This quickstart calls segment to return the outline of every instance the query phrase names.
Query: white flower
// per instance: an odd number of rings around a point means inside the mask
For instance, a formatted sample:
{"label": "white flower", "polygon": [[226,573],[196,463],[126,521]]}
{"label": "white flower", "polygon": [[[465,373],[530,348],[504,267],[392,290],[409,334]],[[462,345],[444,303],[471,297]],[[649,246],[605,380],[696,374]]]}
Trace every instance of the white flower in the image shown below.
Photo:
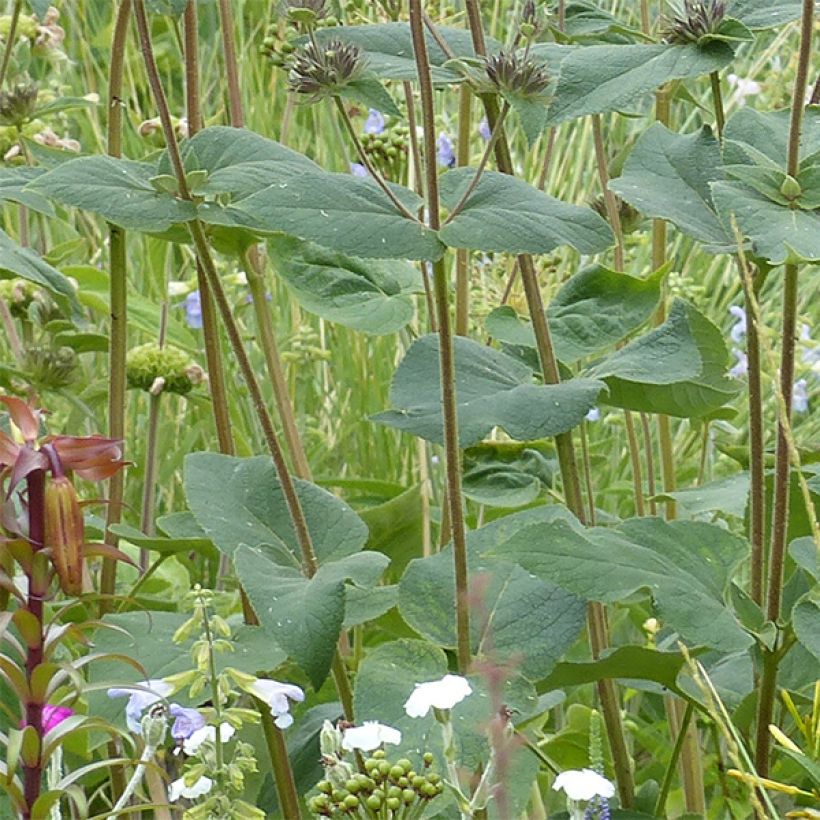
{"label": "white flower", "polygon": [[141,734],[141,719],[143,711],[150,706],[168,696],[173,692],[173,686],[162,679],[150,679],[134,685],[130,688],[114,688],[108,689],[107,695],[112,698],[121,697],[130,697],[126,707],[126,721],[129,729],[136,734]]}
{"label": "white flower", "polygon": [[342,747],[349,751],[356,749],[364,751],[370,751],[376,749],[383,743],[397,745],[401,743],[401,732],[394,728],[375,721],[365,721],[362,726],[346,729],[343,734]]}
{"label": "white flower", "polygon": [[170,298],[174,298],[180,296],[187,295],[190,290],[188,283],[184,281],[170,280],[167,286],[167,293]]}
{"label": "white flower", "polygon": [[792,399],[792,408],[795,413],[804,413],[808,412],[809,406],[809,402],[808,383],[806,379],[799,379],[793,384]]}
{"label": "white flower", "polygon": [[585,419],[589,422],[596,422],[600,420],[600,410],[596,407],[592,407],[585,416]]}
{"label": "white flower", "polygon": [[466,678],[460,676],[448,674],[439,680],[416,684],[414,689],[404,706],[407,715],[411,717],[423,717],[427,715],[431,707],[438,709],[449,709],[472,693],[472,688]]}
{"label": "white flower", "polygon": [[183,777],[171,783],[168,792],[168,798],[170,802],[176,802],[180,797],[189,798],[196,798],[207,794],[211,789],[213,785],[213,780],[203,775],[188,787]]}
{"label": "white flower", "polygon": [[257,679],[254,683],[247,687],[247,690],[267,704],[275,718],[274,723],[281,729],[285,729],[293,723],[293,719],[289,712],[289,699],[300,702],[304,700],[305,695],[302,689],[297,686],[266,679]]}
{"label": "white flower", "polygon": [[[206,741],[215,742],[216,738],[216,726],[208,725],[196,730],[187,738],[183,742],[183,750],[185,754],[191,756],[196,754],[200,746]],[[235,733],[234,727],[227,723],[220,724],[220,739],[223,743],[229,741]]]}
{"label": "white flower", "polygon": [[733,378],[742,378],[748,374],[748,360],[746,352],[738,348],[733,348],[733,353],[737,359],[736,363],[728,372],[729,376]]}
{"label": "white flower", "polygon": [[568,770],[558,775],[553,784],[553,790],[563,790],[569,799],[575,801],[587,801],[598,795],[606,799],[613,797],[615,792],[614,784],[593,770],[585,768],[581,770]]}
{"label": "white flower", "polygon": [[751,79],[739,77],[737,74],[729,74],[727,77],[730,87],[734,88],[740,105],[745,105],[745,97],[755,95],[761,92],[761,87],[759,83]]}

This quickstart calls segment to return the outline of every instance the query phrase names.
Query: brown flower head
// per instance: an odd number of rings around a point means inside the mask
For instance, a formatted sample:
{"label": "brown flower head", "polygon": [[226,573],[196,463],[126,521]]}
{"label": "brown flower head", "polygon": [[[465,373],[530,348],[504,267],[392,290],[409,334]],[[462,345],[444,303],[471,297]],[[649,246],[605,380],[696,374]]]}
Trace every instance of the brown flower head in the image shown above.
{"label": "brown flower head", "polygon": [[666,32],[664,38],[667,43],[676,44],[696,43],[703,37],[709,34],[713,34],[717,31],[725,16],[725,2],[721,0],[685,0],[683,16],[673,18],[673,22]]}
{"label": "brown flower head", "polygon": [[293,61],[289,77],[289,84],[291,91],[308,96],[314,101],[327,96],[334,96],[345,86],[360,76],[364,63],[360,49],[352,44],[334,39],[322,44],[312,40],[303,48],[294,52]]}
{"label": "brown flower head", "polygon": [[544,93],[550,82],[550,77],[545,67],[532,59],[523,57],[514,52],[505,52],[501,50],[498,54],[488,57],[485,62],[485,72],[489,80],[498,91],[524,97],[538,97]]}

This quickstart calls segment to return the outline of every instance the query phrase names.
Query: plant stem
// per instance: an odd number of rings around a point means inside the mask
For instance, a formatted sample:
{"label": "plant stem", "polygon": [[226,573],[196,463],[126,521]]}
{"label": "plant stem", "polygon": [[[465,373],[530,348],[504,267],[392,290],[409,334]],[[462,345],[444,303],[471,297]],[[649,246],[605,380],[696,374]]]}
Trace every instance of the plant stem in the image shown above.
{"label": "plant stem", "polygon": [[272,766],[277,793],[279,799],[281,816],[285,818],[297,818],[301,817],[300,803],[283,733],[274,723],[269,707],[261,700],[255,699],[258,710],[262,719],[262,726]]}
{"label": "plant stem", "polygon": [[[127,285],[126,232],[120,227],[109,223],[109,295],[110,317],[109,343],[108,426],[109,438],[123,441],[125,434],[126,378],[125,364],[127,349]],[[122,119],[124,103],[122,99],[125,47],[131,11],[131,0],[121,0],[115,21],[112,39],[108,94],[107,154],[118,159],[122,153]],[[118,539],[109,529],[121,520],[124,492],[125,472],[119,469],[109,480],[106,519],[105,544],[117,547]],[[117,561],[104,557],[100,577],[100,615],[104,614],[111,606],[116,584]],[[117,790],[124,787],[123,770],[116,768],[112,770],[112,783]]]}
{"label": "plant stem", "polygon": [[710,82],[713,99],[716,129],[719,140],[722,140],[725,124],[725,116],[721,89],[719,72],[715,71],[710,73]]}
{"label": "plant stem", "polygon": [[680,725],[667,767],[655,807],[654,814],[657,818],[665,816],[666,803],[680,756],[694,711],[694,703],[689,701],[680,723]]}
{"label": "plant stem", "polygon": [[[456,590],[456,625],[459,669],[463,674],[468,670],[471,658],[469,620],[468,578],[465,525],[462,504],[460,455],[456,406],[454,352],[448,296],[449,286],[446,268],[442,258],[433,264],[433,286],[437,308],[440,374],[443,405],[447,484],[447,494],[452,532]],[[437,232],[440,227],[438,181],[435,163],[435,145],[433,89],[424,31],[421,0],[410,0],[410,25],[419,80],[421,99],[425,154],[426,188],[430,228]]]}
{"label": "plant stem", "polygon": [[29,694],[25,707],[25,722],[27,727],[32,727],[38,739],[38,750],[36,762],[32,766],[23,761],[24,796],[26,808],[24,814],[26,820],[32,817],[32,809],[40,794],[42,777],[42,739],[44,734],[42,720],[43,701],[31,694],[33,678],[43,661],[43,602],[48,590],[48,574],[44,562],[38,561],[37,553],[44,548],[45,532],[45,470],[35,469],[26,476],[28,515],[28,540],[35,555],[32,561],[31,570],[27,572],[28,588],[26,609],[36,622],[35,641],[27,636],[25,666],[27,687]]}
{"label": "plant stem", "polygon": [[654,516],[657,512],[656,502],[654,497],[656,493],[655,473],[653,447],[653,443],[648,415],[644,412],[640,412],[640,416],[644,450],[646,460],[647,478],[647,491],[650,515]]}
{"label": "plant stem", "polygon": [[[156,393],[152,388],[149,394],[149,412],[146,436],[146,450],[140,527],[141,531],[147,535],[154,535],[154,500],[156,488],[157,458],[157,439],[159,420],[159,414],[162,391],[161,387]],[[148,568],[148,549],[140,549],[140,567],[143,572]]]}
{"label": "plant stem", "polygon": [[[470,251],[463,249],[456,249],[456,293],[455,334],[466,337],[469,329],[470,275],[469,265],[470,261]],[[472,113],[472,92],[467,83],[462,83],[459,90],[459,103],[457,149],[457,166],[462,167],[468,165],[470,156],[470,133]]]}
{"label": "plant stem", "polygon": [[[769,557],[769,572],[766,608],[768,620],[777,623],[781,616],[782,594],[789,507],[790,465],[789,435],[791,418],[791,395],[794,376],[798,286],[798,264],[790,263],[785,265],[782,310],[783,314],[780,371],[780,388],[784,401],[779,413],[774,478],[772,529]],[[787,161],[787,173],[793,177],[797,176],[799,169],[800,143],[812,41],[814,17],[814,0],[802,0],[801,36],[797,70],[793,89]],[[760,777],[768,777],[771,739],[768,730],[772,718],[779,662],[780,658],[768,652],[765,656],[758,705],[755,759],[757,772]]]}
{"label": "plant stem", "polygon": [[[616,687],[612,679],[603,679],[596,683],[615,769],[621,803],[627,809],[634,804],[634,781],[625,736]],[[561,381],[532,257],[522,254],[518,259],[523,284],[536,341],[544,382],[548,384],[555,384]],[[573,513],[584,524],[586,520],[580,479],[571,432],[556,436],[555,441],[566,504]],[[599,602],[591,602],[588,609],[588,629],[593,657],[597,659],[609,646],[605,610]],[[480,56],[486,55],[486,47],[478,0],[465,0],[474,51]],[[495,147],[496,162],[500,171],[513,176],[514,170],[508,143],[502,129]],[[495,95],[489,94],[481,97],[490,127],[494,129],[499,113]]]}
{"label": "plant stem", "polygon": [[418,222],[417,218],[405,207],[390,188],[382,176],[373,164],[363,147],[354,128],[343,102],[339,96],[334,96],[333,101],[343,123],[354,145],[358,156],[370,175],[396,208],[405,218]]}
{"label": "plant stem", "polygon": [[11,56],[14,47],[19,19],[22,8],[22,0],[15,0],[12,12],[7,39],[5,44],[2,62],[0,65],[0,90],[2,90]]}
{"label": "plant stem", "polygon": [[230,122],[235,127],[244,127],[244,118],[238,72],[238,63],[236,55],[235,34],[230,0],[219,0],[220,26],[224,56],[226,76],[228,87],[229,110]]}

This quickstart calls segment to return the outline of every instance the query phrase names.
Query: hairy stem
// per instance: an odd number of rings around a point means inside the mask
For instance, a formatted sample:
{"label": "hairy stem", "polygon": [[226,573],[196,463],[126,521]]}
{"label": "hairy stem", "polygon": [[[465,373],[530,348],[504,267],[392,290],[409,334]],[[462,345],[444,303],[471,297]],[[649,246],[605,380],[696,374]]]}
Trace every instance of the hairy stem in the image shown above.
{"label": "hairy stem", "polygon": [[665,816],[665,806],[674,778],[674,774],[677,767],[694,711],[694,703],[690,701],[687,706],[682,718],[670,757],[655,807],[654,816],[659,817]]}
{"label": "hairy stem", "polygon": [[17,29],[22,8],[22,0],[15,0],[11,15],[11,19],[3,54],[2,61],[0,64],[0,90],[2,90],[11,56],[14,47],[17,34]]}
{"label": "hairy stem", "polygon": [[710,73],[710,82],[714,108],[716,130],[719,139],[722,140],[725,124],[725,117],[722,96],[719,71]]}
{"label": "hairy stem", "polygon": [[[469,622],[468,580],[465,525],[462,504],[460,455],[456,406],[454,352],[449,303],[449,284],[444,259],[433,263],[433,287],[437,309],[440,371],[443,406],[447,485],[447,496],[452,534],[456,587],[456,626],[459,670],[464,673],[468,670],[471,658]],[[410,24],[419,79],[421,97],[425,155],[426,189],[430,228],[437,232],[440,227],[438,181],[435,160],[434,102],[429,60],[425,40],[421,0],[410,0]]]}
{"label": "hairy stem", "polygon": [[[784,401],[779,413],[775,465],[771,538],[769,556],[769,571],[766,608],[768,620],[777,623],[781,615],[786,540],[788,527],[790,475],[790,457],[789,436],[791,424],[791,395],[794,376],[798,285],[798,265],[786,264],[784,276],[782,312],[783,316],[780,369],[780,390]],[[811,52],[814,17],[814,0],[803,0],[800,49],[792,99],[787,165],[787,172],[793,177],[797,176],[799,168],[801,134]],[[758,706],[755,758],[757,772],[760,777],[768,777],[771,739],[767,728],[772,719],[779,662],[779,655],[772,659],[769,653],[768,663],[764,662]]]}

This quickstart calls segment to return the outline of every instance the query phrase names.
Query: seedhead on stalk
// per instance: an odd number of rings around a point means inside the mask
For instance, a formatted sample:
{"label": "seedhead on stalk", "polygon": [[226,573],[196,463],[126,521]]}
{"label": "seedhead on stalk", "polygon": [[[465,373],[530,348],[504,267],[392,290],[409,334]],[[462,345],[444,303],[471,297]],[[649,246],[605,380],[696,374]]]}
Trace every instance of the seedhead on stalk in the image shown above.
{"label": "seedhead on stalk", "polygon": [[485,63],[485,73],[491,84],[502,94],[508,94],[521,98],[535,98],[543,95],[550,82],[550,77],[545,67],[530,58],[520,56],[514,52],[506,52],[502,50],[498,54],[488,57]]}
{"label": "seedhead on stalk", "polygon": [[13,126],[19,128],[31,120],[35,109],[38,93],[37,86],[32,84],[19,84],[10,90],[0,92],[0,125]]}
{"label": "seedhead on stalk", "polygon": [[322,44],[312,40],[302,49],[295,52],[289,76],[289,84],[291,91],[308,96],[313,101],[336,95],[347,85],[358,78],[361,74],[364,62],[360,49],[354,45],[334,39]]}
{"label": "seedhead on stalk", "polygon": [[725,13],[725,2],[721,0],[685,0],[683,15],[679,17],[674,17],[671,25],[664,35],[665,42],[676,44],[696,43],[704,36],[716,33],[724,19]]}

